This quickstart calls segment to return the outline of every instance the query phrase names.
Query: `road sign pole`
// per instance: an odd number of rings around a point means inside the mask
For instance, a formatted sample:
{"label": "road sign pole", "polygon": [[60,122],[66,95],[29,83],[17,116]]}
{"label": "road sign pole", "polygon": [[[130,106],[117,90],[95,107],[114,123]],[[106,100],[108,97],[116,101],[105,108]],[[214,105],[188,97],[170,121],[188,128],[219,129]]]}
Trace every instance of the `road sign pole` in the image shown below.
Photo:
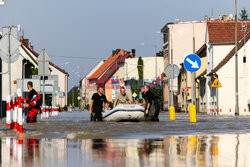
{"label": "road sign pole", "polygon": [[171,79],[171,86],[170,88],[171,98],[170,104],[172,107],[174,102],[173,101],[174,98],[172,97],[174,96],[173,91],[173,79]]}
{"label": "road sign pole", "polygon": [[45,107],[45,56],[44,51],[42,57],[43,55],[43,106],[42,109],[44,113]]}
{"label": "road sign pole", "polygon": [[8,40],[9,44],[8,53],[8,64],[9,78],[9,95],[11,95],[12,94],[11,89],[11,44],[10,39],[11,31],[11,27],[9,27]]}
{"label": "road sign pole", "polygon": [[[186,104],[185,109],[185,113],[187,113],[188,109],[187,95],[187,91],[185,91],[185,100]],[[187,90],[187,70],[185,70],[185,76],[186,74],[185,79],[185,84]]]}

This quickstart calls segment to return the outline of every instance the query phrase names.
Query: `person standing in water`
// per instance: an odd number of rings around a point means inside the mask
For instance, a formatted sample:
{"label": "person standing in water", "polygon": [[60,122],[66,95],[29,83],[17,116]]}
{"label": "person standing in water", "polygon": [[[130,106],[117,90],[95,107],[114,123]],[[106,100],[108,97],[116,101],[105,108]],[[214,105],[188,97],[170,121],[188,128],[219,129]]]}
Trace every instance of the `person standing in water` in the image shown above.
{"label": "person standing in water", "polygon": [[103,105],[105,102],[106,108],[109,108],[109,106],[106,96],[104,94],[104,90],[102,86],[98,86],[98,88],[97,93],[93,94],[92,99],[90,105],[89,112],[91,119],[91,121],[103,121],[102,117],[103,107],[104,107]]}
{"label": "person standing in water", "polygon": [[125,87],[123,86],[121,86],[120,89],[120,93],[116,96],[113,106],[114,107],[119,104],[132,104],[132,98],[127,94],[126,93]]}
{"label": "person standing in water", "polygon": [[37,114],[39,110],[41,105],[41,101],[40,94],[38,94],[35,90],[34,88],[33,90],[33,84],[30,80],[28,83],[27,81],[27,87],[29,91],[30,91],[28,95],[23,101],[25,104],[25,108],[29,109],[28,110],[27,123],[29,123],[36,122],[37,120]]}
{"label": "person standing in water", "polygon": [[159,116],[160,107],[156,96],[154,96],[152,92],[149,87],[150,86],[145,85],[144,88],[145,97],[146,101],[145,114],[146,115],[145,120],[148,121],[159,121],[158,115]]}

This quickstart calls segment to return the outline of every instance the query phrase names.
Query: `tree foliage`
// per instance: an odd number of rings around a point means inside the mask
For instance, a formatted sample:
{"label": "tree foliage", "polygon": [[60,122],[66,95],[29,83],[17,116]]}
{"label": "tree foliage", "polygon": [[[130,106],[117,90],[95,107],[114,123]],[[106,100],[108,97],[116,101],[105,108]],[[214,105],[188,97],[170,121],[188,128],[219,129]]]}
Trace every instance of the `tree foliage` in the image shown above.
{"label": "tree foliage", "polygon": [[248,20],[248,11],[244,8],[243,8],[240,13],[240,20]]}
{"label": "tree foliage", "polygon": [[139,85],[137,86],[141,87],[143,84],[143,60],[140,56],[137,63],[137,67],[139,79]]}

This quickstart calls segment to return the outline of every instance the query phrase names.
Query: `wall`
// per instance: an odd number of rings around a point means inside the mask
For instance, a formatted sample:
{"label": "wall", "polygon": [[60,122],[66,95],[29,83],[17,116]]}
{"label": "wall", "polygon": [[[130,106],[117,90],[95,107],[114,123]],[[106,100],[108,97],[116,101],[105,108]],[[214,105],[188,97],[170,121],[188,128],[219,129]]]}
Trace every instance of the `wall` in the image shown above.
{"label": "wall", "polygon": [[[219,108],[223,111],[219,113],[225,115],[234,115],[235,111],[235,57],[233,57],[227,64],[220,69],[217,73],[219,76],[219,80],[223,87],[218,89],[219,95]],[[238,53],[239,81],[239,109],[240,115],[250,115],[250,113],[248,109],[248,102],[250,99],[250,89],[249,91],[250,84],[249,86],[250,81],[249,77],[250,71],[249,65],[250,65],[249,61],[250,51],[250,42],[249,40],[246,44],[246,50],[244,53],[244,47],[240,49]],[[217,52],[215,53],[219,54],[223,52],[223,48],[219,49],[218,48],[214,50],[218,50],[221,52]],[[246,63],[243,63],[243,56],[246,55],[247,59]],[[246,110],[248,112],[243,112]],[[231,112],[229,112],[230,110],[231,108]]]}
{"label": "wall", "polygon": [[[160,76],[161,74],[164,70],[164,61],[163,57],[143,57],[144,69],[143,70],[143,76],[144,80],[148,80],[151,81],[155,79],[157,74],[157,76]],[[125,63],[121,70],[121,72],[123,72],[126,74],[121,74],[120,78],[124,78],[125,82],[126,80],[135,79],[139,79],[138,74],[137,66],[138,58],[130,58],[125,60]],[[156,69],[157,66],[157,70]],[[156,70],[157,72],[156,74]]]}
{"label": "wall", "polygon": [[[186,22],[174,24],[172,24],[167,27],[169,27],[170,37],[169,35],[170,40],[169,44],[170,50],[169,48],[170,54],[170,58],[169,62],[171,63],[171,58],[172,56],[173,63],[180,67],[180,64],[183,63],[185,57],[190,54],[194,53],[193,48],[193,37],[195,37],[195,52],[200,49],[203,44],[205,43],[206,31],[206,23],[205,21],[203,22]],[[177,79],[174,79],[174,81],[173,86],[175,91],[177,91]]]}
{"label": "wall", "polygon": [[[13,96],[15,91],[16,93],[17,86],[16,88],[16,84],[13,83],[13,81],[19,78],[22,78],[22,65],[23,57],[20,55],[17,61],[13,63],[11,63],[11,86],[12,94]],[[9,95],[9,74],[7,73],[2,75],[2,100],[5,101],[7,96]],[[2,72],[4,72],[8,71],[8,63],[2,61]]]}

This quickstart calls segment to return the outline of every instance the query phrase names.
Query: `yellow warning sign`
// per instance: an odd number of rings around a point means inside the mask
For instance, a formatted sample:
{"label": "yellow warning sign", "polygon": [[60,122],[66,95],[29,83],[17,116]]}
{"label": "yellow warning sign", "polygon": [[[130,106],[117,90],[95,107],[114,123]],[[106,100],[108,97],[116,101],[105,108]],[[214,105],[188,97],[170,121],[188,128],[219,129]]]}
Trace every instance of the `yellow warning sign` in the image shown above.
{"label": "yellow warning sign", "polygon": [[212,87],[218,88],[222,87],[221,83],[219,82],[218,78],[216,78],[211,86]]}

